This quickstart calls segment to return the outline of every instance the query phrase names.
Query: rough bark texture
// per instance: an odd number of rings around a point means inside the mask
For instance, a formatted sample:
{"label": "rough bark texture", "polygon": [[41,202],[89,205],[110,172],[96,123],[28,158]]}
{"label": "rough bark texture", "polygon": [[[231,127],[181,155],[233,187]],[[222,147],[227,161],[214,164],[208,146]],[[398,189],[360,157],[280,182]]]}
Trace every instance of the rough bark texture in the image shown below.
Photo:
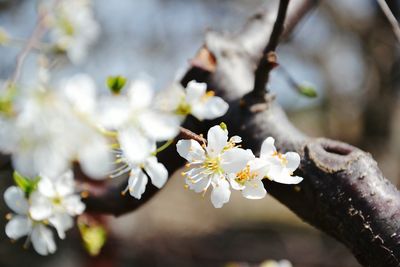
{"label": "rough bark texture", "polygon": [[[206,82],[218,94],[230,103],[230,109],[225,117],[219,120],[227,123],[231,135],[237,134],[243,137],[245,148],[250,148],[257,154],[264,139],[272,135],[276,140],[276,146],[281,151],[296,151],[303,157],[297,174],[304,177],[304,181],[296,186],[283,185],[267,181],[265,183],[268,192],[288,207],[300,217],[312,225],[337,239],[349,248],[363,266],[400,266],[400,195],[396,188],[384,177],[371,156],[357,148],[347,144],[323,138],[312,138],[303,134],[292,125],[279,105],[274,101],[274,97],[269,94],[264,98],[256,97],[243,99],[244,95],[252,91],[254,84],[254,73],[261,58],[265,56],[264,51],[272,31],[274,17],[263,13],[252,17],[242,31],[234,35],[219,34],[211,31],[207,35],[201,57],[196,58],[197,65],[188,71],[182,82],[184,84],[193,79]],[[120,187],[106,194],[90,195],[86,202],[89,210],[121,214],[135,209],[157,191],[148,187],[142,201],[120,195]],[[160,159],[168,168],[171,173],[183,164],[173,147],[160,154]],[[216,122],[200,123],[190,119],[186,122],[186,127],[197,133],[203,133]],[[200,67],[215,64],[212,70]],[[213,62],[200,62],[211,58]],[[210,57],[204,57],[205,50]]]}

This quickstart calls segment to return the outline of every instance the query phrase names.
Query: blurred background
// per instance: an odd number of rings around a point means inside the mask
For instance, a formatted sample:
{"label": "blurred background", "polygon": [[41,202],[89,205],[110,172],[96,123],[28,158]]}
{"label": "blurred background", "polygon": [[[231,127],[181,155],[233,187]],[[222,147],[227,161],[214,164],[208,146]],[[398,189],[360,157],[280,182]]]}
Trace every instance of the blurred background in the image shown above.
{"label": "blurred background", "polygon": [[[234,193],[230,202],[221,209],[214,209],[208,199],[183,189],[184,181],[179,175],[175,175],[161,192],[137,211],[117,218],[107,217],[102,218],[109,227],[109,237],[100,255],[94,258],[87,255],[82,247],[77,229],[70,232],[66,240],[58,243],[59,248],[55,255],[42,257],[31,250],[23,250],[21,241],[14,244],[0,231],[0,266],[162,266],[273,266],[264,261],[287,259],[294,266],[359,266],[351,254],[339,243],[302,222],[294,214],[271,197],[258,201],[247,200]],[[391,28],[375,1],[371,0],[335,1],[322,1],[306,16],[278,49],[279,61],[288,74],[299,83],[314,85],[319,97],[312,99],[300,96],[287,80],[281,67],[273,71],[269,87],[277,96],[278,101],[284,106],[295,125],[311,136],[323,136],[347,142],[370,152],[378,162],[385,175],[396,185],[400,185],[400,72],[399,47]],[[260,10],[267,9],[276,12],[277,0],[189,0],[131,0],[97,0],[92,3],[95,17],[100,26],[99,38],[90,49],[85,61],[77,66],[62,59],[54,71],[54,81],[81,71],[93,75],[101,90],[106,90],[104,82],[108,75],[123,75],[132,79],[141,76],[151,76],[155,87],[161,90],[167,86],[188,67],[188,61],[202,44],[206,30],[237,31],[248,17]],[[14,36],[27,39],[32,32],[37,16],[35,0],[0,0],[0,26]],[[22,46],[0,47],[0,79],[7,79],[14,70],[15,58]],[[36,55],[32,53],[24,66],[22,78],[27,85],[35,77]],[[1,173],[0,186],[1,195],[12,181],[9,173]],[[400,14],[400,1],[388,1],[398,19]],[[1,198],[0,215],[9,212]],[[2,215],[0,229],[7,222]]]}

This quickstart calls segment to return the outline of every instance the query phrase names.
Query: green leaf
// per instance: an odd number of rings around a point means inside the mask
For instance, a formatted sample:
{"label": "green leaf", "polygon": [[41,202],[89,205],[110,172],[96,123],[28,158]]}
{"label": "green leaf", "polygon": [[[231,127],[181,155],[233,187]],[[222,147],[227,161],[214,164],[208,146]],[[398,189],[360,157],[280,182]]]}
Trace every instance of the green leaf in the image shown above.
{"label": "green leaf", "polygon": [[125,77],[121,76],[109,76],[107,79],[107,85],[110,90],[113,94],[119,94],[122,90],[125,85],[127,80]]}
{"label": "green leaf", "polygon": [[300,85],[298,89],[301,94],[307,97],[313,98],[317,97],[317,93],[315,88],[313,86],[309,85]]}
{"label": "green leaf", "polygon": [[85,223],[82,222],[77,224],[80,231],[85,249],[92,256],[97,256],[101,251],[101,250],[105,243],[107,238],[107,233],[104,227],[100,225],[95,225],[91,226]]}
{"label": "green leaf", "polygon": [[21,174],[16,171],[14,171],[13,176],[14,181],[16,185],[20,188],[28,195],[29,195],[34,191],[37,189],[37,185],[40,179],[40,177],[36,177],[33,179],[28,178],[21,175]]}
{"label": "green leaf", "polygon": [[0,114],[4,116],[10,117],[13,115],[14,111],[13,101],[14,101],[16,94],[16,86],[12,84],[7,84],[5,91],[2,92],[0,96]]}

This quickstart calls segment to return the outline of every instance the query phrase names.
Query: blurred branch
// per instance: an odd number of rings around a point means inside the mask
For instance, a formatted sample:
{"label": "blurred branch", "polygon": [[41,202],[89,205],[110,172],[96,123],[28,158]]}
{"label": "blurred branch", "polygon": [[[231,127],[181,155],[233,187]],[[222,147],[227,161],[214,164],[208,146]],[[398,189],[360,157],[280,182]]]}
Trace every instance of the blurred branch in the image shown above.
{"label": "blurred branch", "polygon": [[[303,0],[305,1],[301,1],[293,2],[289,9],[288,13],[290,14],[285,24],[284,30],[282,34],[282,38],[287,38],[293,31],[296,26],[298,26],[299,22],[317,6],[320,1],[321,0]],[[290,11],[293,10],[293,12]]]}
{"label": "blurred branch", "polygon": [[42,9],[38,17],[36,24],[32,33],[30,37],[21,51],[17,56],[15,69],[10,79],[6,84],[5,86],[13,85],[16,83],[20,76],[22,69],[24,63],[31,50],[36,48],[37,43],[44,34],[45,33],[45,29],[44,25],[45,19],[47,12],[43,10]]}
{"label": "blurred branch", "polygon": [[378,3],[381,9],[385,15],[390,24],[392,25],[393,31],[399,43],[400,43],[400,28],[399,24],[396,19],[396,18],[389,7],[385,0],[377,0]]}

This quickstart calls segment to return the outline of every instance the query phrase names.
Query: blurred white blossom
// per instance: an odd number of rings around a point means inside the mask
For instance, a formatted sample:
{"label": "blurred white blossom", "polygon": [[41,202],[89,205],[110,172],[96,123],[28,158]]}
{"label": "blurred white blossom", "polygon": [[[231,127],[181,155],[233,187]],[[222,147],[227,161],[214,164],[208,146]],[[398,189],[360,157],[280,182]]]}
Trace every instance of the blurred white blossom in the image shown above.
{"label": "blurred white blossom", "polygon": [[163,111],[153,104],[155,93],[149,84],[143,80],[137,80],[132,82],[126,94],[114,95],[101,99],[99,114],[103,126],[108,129],[113,130],[117,130],[118,134],[117,138],[121,149],[124,153],[124,157],[132,164],[144,162],[151,153],[155,152],[156,144],[157,141],[165,141],[174,138],[178,133],[181,120],[177,115]]}
{"label": "blurred white blossom", "polygon": [[48,21],[50,29],[50,38],[60,51],[65,51],[71,62],[75,64],[80,64],[86,59],[89,48],[97,39],[100,32],[100,28],[94,16],[90,0],[62,0],[55,3],[55,4],[48,16]]}
{"label": "blurred white blossom", "polygon": [[7,236],[12,239],[16,240],[24,236],[28,236],[28,240],[32,243],[34,250],[41,255],[46,255],[54,253],[56,250],[56,245],[54,241],[53,233],[45,223],[46,222],[33,220],[29,213],[29,204],[28,200],[25,196],[25,194],[19,187],[11,186],[4,192],[4,198],[7,205],[15,214],[11,215],[11,219],[7,224],[5,230]]}
{"label": "blurred white blossom", "polygon": [[207,91],[207,83],[199,83],[195,81],[190,81],[185,90],[179,83],[175,83],[161,94],[159,101],[162,107],[167,110],[173,111],[180,115],[192,115],[201,121],[214,119],[223,116],[227,111],[229,106],[222,98],[215,96],[213,91]]}
{"label": "blurred white blossom", "polygon": [[29,211],[32,219],[39,221],[47,220],[57,231],[58,235],[61,239],[65,239],[65,232],[74,225],[73,218],[74,216],[82,214],[85,208],[84,204],[81,200],[80,195],[75,192],[75,185],[72,171],[68,171],[61,175],[53,177],[42,176],[37,186],[37,190],[32,193],[30,197],[30,204]]}

